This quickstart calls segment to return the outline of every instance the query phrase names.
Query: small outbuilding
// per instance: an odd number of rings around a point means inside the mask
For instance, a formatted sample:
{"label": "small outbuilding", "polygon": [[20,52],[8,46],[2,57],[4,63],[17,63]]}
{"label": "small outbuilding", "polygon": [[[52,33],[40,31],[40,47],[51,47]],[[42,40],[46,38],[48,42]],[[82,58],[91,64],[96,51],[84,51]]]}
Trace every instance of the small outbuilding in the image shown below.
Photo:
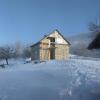
{"label": "small outbuilding", "polygon": [[44,36],[40,41],[35,44],[34,43],[31,47],[31,50],[32,60],[50,60],[55,59],[59,60],[68,58],[69,56],[69,52],[70,42],[57,30],[53,31],[53,32],[49,34]]}
{"label": "small outbuilding", "polygon": [[93,41],[89,44],[88,48],[89,50],[94,49],[100,49],[100,32]]}

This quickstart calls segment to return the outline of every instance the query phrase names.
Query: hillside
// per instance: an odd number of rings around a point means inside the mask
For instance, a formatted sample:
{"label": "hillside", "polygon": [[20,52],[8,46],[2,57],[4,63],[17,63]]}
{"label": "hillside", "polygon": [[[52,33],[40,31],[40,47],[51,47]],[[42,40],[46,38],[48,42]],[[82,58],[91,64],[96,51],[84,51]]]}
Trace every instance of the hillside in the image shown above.
{"label": "hillside", "polygon": [[69,40],[71,42],[70,53],[73,54],[81,56],[92,57],[96,57],[94,58],[100,57],[100,50],[94,50],[96,49],[92,50],[88,50],[87,48],[88,46],[94,38],[93,34],[92,36],[91,33],[86,33],[88,34],[79,34],[75,36],[70,37]]}

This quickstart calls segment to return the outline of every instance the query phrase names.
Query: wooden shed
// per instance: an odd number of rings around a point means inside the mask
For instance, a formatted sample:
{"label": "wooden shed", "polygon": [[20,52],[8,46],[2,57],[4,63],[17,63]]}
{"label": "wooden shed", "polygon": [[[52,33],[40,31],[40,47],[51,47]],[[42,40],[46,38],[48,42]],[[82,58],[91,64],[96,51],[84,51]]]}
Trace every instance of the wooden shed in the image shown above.
{"label": "wooden shed", "polygon": [[45,35],[40,41],[35,44],[34,43],[31,47],[31,50],[32,60],[50,60],[55,59],[59,60],[68,58],[69,56],[69,50],[70,42],[64,38],[64,36],[57,30],[54,31],[48,35]]}
{"label": "wooden shed", "polygon": [[89,50],[94,49],[100,49],[100,33],[98,33],[98,34],[94,40],[89,44],[88,48]]}

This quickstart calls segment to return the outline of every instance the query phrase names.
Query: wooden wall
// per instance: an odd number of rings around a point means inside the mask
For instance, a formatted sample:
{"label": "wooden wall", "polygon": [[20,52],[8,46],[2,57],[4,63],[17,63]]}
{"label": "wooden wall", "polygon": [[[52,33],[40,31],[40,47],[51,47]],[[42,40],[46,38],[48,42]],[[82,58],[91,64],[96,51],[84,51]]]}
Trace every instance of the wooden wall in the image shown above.
{"label": "wooden wall", "polygon": [[[32,47],[31,51],[32,49],[32,59],[35,60],[50,60],[50,40],[48,38],[44,38],[44,39],[40,41],[40,43],[33,47]],[[55,47],[56,47],[54,53],[55,51],[55,59],[59,60],[68,58],[69,56],[69,45],[63,38],[59,33],[58,35],[58,31],[57,33],[56,31],[52,33],[49,37],[54,37],[55,39],[55,44],[56,42]]]}
{"label": "wooden wall", "polygon": [[67,45],[56,45],[57,48],[55,50],[55,59],[59,60],[68,58],[69,56],[69,46]]}
{"label": "wooden wall", "polygon": [[31,56],[32,60],[39,60],[40,56],[39,58],[40,52],[39,51],[40,47],[38,43],[36,46],[32,47],[31,48]]}

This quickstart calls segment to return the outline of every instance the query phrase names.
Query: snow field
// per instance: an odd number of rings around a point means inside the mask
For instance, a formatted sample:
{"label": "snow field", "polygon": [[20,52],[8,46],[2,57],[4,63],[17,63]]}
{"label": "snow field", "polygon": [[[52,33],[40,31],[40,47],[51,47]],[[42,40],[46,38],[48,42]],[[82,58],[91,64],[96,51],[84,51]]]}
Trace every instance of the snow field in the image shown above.
{"label": "snow field", "polygon": [[21,61],[17,62],[13,64],[14,60],[8,67],[4,69],[0,69],[0,99],[3,100],[99,100],[100,98],[100,61],[98,60],[93,60],[89,59],[87,60],[83,59],[71,58],[70,59],[59,61],[56,60],[52,61],[45,62],[37,64],[31,63],[25,64],[22,62]]}

